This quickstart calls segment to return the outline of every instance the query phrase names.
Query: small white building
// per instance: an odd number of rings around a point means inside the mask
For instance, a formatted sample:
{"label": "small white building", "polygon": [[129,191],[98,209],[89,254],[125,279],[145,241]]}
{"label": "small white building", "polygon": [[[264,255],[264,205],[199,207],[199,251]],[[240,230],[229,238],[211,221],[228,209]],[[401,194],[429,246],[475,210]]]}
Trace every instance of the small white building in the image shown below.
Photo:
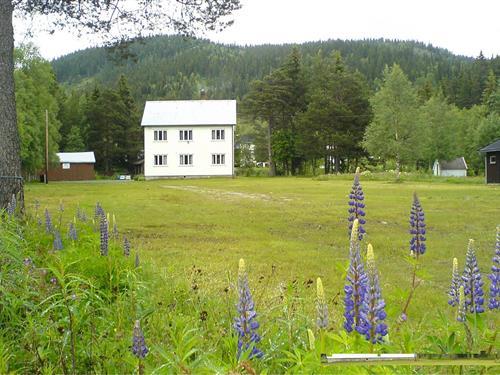
{"label": "small white building", "polygon": [[188,101],[150,101],[146,102],[141,125],[144,130],[144,175],[146,179],[171,177],[234,176],[234,128],[236,124],[236,100],[190,100]]}
{"label": "small white building", "polygon": [[433,167],[433,174],[436,176],[462,177],[466,177],[468,168],[465,159],[462,157],[460,157],[450,161],[438,160],[435,161]]}

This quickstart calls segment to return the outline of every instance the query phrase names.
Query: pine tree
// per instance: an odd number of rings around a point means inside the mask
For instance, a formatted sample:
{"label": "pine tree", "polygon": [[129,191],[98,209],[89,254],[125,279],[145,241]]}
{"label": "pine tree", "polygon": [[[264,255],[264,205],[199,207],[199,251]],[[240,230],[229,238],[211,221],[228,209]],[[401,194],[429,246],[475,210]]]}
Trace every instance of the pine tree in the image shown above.
{"label": "pine tree", "polygon": [[122,75],[118,82],[117,92],[124,109],[123,118],[124,122],[120,124],[121,128],[119,137],[117,141],[120,153],[121,153],[119,165],[127,170],[131,171],[133,167],[133,162],[137,160],[137,156],[141,147],[142,142],[139,118],[136,106],[126,79],[124,75]]}

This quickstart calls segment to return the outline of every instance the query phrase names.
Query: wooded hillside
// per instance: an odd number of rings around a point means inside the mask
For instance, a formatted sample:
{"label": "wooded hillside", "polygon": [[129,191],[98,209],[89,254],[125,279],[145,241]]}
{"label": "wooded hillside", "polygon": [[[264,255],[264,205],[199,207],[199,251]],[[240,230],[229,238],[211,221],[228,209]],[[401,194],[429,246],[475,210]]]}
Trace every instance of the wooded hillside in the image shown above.
{"label": "wooded hillside", "polygon": [[206,90],[210,98],[241,98],[248,92],[251,80],[260,79],[281,65],[294,47],[298,47],[306,66],[311,64],[312,58],[321,50],[326,56],[335,50],[340,52],[346,65],[364,75],[373,90],[376,80],[381,77],[384,67],[397,63],[420,91],[439,86],[449,101],[460,107],[470,107],[481,102],[481,97],[485,87],[489,70],[500,76],[500,57],[486,59],[482,55],[475,59],[454,55],[449,51],[418,42],[408,41],[371,40],[355,41],[331,40],[292,45],[230,46],[199,39],[190,39],[177,36],[160,36],[130,43],[128,50],[131,56],[123,60],[119,54],[110,52],[104,48],[92,48],[70,54],[52,62],[58,81],[71,86],[93,86],[96,82],[107,86],[117,81],[122,73],[127,77],[134,97],[140,104],[149,99],[196,99],[201,88]]}

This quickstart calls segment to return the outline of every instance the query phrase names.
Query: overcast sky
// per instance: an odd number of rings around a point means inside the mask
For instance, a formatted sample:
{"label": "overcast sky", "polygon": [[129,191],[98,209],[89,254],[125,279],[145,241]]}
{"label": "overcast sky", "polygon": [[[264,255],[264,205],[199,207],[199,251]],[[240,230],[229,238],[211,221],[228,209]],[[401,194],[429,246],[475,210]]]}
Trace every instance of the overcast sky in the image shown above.
{"label": "overcast sky", "polygon": [[[382,38],[406,40],[410,39],[432,44],[447,49],[456,54],[477,56],[481,50],[486,57],[500,55],[500,0],[306,0],[242,0],[243,8],[234,15],[235,24],[221,33],[207,35],[210,39],[226,43],[247,44],[298,42],[332,39],[351,39]],[[38,33],[33,41],[40,49],[43,56],[50,59],[76,50],[95,45],[97,41],[90,36],[79,38],[67,30],[53,34]],[[26,41],[22,33],[23,26],[18,22],[16,26],[16,43]]]}

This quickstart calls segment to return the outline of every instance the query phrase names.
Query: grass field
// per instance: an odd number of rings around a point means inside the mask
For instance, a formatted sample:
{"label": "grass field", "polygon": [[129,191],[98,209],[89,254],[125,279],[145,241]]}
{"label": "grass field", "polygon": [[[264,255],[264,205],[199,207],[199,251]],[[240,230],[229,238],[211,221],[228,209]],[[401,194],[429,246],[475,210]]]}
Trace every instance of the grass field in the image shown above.
{"label": "grass field", "polygon": [[[54,212],[63,201],[66,219],[70,219],[78,204],[92,217],[94,204],[99,201],[108,212],[115,213],[120,231],[129,234],[133,244],[140,248],[141,256],[150,259],[158,269],[166,268],[191,276],[193,267],[203,270],[199,282],[209,284],[211,290],[223,290],[228,280],[236,275],[238,258],[244,257],[249,267],[251,281],[265,286],[256,298],[257,304],[281,284],[294,283],[307,290],[317,277],[321,277],[331,301],[334,305],[340,300],[348,254],[347,215],[347,198],[352,182],[349,176],[323,180],[307,178],[259,178],[172,180],[144,182],[112,182],[31,184],[26,187],[27,205],[38,200]],[[453,256],[458,258],[462,269],[469,237],[476,240],[479,265],[484,274],[489,272],[494,246],[496,224],[500,224],[500,187],[477,184],[461,184],[418,182],[365,181],[361,179],[366,199],[367,241],[373,244],[380,272],[383,291],[388,306],[389,324],[396,319],[410,284],[411,267],[406,260],[408,253],[408,216],[414,190],[418,193],[425,211],[428,230],[427,252],[422,258],[424,273],[422,284],[409,311],[409,316],[420,319],[441,309],[447,310],[446,293],[449,283]],[[312,289],[310,295],[312,301],[315,295]],[[342,311],[336,311],[339,320]]]}

